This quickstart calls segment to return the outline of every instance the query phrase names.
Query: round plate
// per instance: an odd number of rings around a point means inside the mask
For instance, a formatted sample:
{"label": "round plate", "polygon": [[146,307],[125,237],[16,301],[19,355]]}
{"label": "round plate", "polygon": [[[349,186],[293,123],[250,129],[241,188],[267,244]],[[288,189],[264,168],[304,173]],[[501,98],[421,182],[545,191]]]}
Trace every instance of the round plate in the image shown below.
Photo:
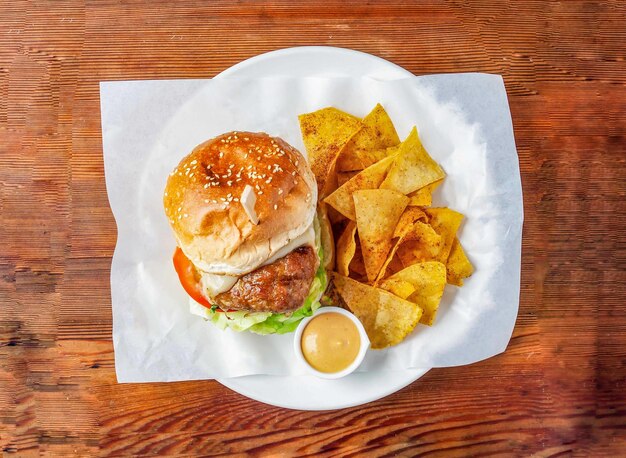
{"label": "round plate", "polygon": [[[376,400],[393,393],[408,385],[426,373],[431,368],[424,368],[393,372],[358,372],[337,380],[325,380],[310,376],[273,376],[259,375],[219,379],[218,382],[243,395],[261,402],[280,407],[304,410],[329,410],[355,406]],[[280,50],[260,55],[241,62],[219,74],[215,77],[264,77],[282,75],[301,77],[313,76],[336,77],[361,77],[365,76],[386,80],[413,76],[410,72],[383,59],[364,53],[346,49],[329,47],[299,47]]]}

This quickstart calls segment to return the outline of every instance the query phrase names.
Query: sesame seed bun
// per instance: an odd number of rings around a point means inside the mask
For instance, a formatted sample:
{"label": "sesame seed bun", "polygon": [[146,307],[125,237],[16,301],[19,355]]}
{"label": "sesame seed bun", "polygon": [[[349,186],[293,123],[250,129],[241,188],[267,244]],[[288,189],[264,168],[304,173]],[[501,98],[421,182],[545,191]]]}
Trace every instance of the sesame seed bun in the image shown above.
{"label": "sesame seed bun", "polygon": [[[188,258],[200,269],[210,273],[242,276],[256,269],[291,241],[304,233],[311,225],[316,212],[317,188],[314,176],[302,154],[279,138],[271,137],[264,133],[230,132],[200,144],[180,162],[168,178],[164,196],[165,211],[180,247]],[[259,224],[253,224],[240,199],[246,185],[251,187],[256,197],[254,208]]]}

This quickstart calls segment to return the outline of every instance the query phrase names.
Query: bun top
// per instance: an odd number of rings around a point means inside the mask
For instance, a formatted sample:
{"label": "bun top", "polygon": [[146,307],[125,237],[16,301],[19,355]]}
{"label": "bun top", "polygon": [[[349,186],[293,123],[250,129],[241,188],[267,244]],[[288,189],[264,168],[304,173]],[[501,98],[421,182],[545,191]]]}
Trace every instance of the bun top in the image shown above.
{"label": "bun top", "polygon": [[[316,212],[317,188],[314,176],[301,153],[279,138],[271,137],[264,133],[230,132],[200,144],[178,164],[168,178],[164,194],[165,211],[180,247],[187,257],[201,270],[214,274],[243,275],[254,270],[310,227]],[[258,225],[252,222],[240,198],[247,184],[256,196],[255,212],[258,218]]]}

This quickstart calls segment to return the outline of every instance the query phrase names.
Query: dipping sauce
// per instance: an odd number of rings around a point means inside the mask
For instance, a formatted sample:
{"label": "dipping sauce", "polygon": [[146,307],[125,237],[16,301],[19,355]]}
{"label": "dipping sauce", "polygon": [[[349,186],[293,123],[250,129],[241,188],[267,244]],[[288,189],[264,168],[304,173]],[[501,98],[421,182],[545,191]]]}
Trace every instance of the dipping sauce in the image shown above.
{"label": "dipping sauce", "polygon": [[302,353],[307,362],[316,370],[326,373],[335,373],[347,368],[357,358],[361,344],[359,331],[355,324],[348,317],[336,312],[322,313],[315,317],[307,324],[302,333],[301,342]]}

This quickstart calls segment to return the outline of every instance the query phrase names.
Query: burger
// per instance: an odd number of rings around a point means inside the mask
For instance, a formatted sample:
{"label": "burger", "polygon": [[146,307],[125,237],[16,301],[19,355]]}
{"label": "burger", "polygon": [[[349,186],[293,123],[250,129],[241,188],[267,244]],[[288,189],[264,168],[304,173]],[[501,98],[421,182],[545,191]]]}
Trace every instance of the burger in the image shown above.
{"label": "burger", "polygon": [[300,152],[282,140],[264,133],[230,132],[207,141],[194,148],[169,175],[164,193],[164,209],[177,242],[174,258],[174,265],[182,286],[190,297],[190,310],[220,327],[240,331],[248,330],[260,334],[283,333],[293,331],[304,317],[310,316],[320,305],[320,300],[327,286],[327,271],[333,258],[331,232],[325,215],[317,210],[317,184],[307,162]]}

